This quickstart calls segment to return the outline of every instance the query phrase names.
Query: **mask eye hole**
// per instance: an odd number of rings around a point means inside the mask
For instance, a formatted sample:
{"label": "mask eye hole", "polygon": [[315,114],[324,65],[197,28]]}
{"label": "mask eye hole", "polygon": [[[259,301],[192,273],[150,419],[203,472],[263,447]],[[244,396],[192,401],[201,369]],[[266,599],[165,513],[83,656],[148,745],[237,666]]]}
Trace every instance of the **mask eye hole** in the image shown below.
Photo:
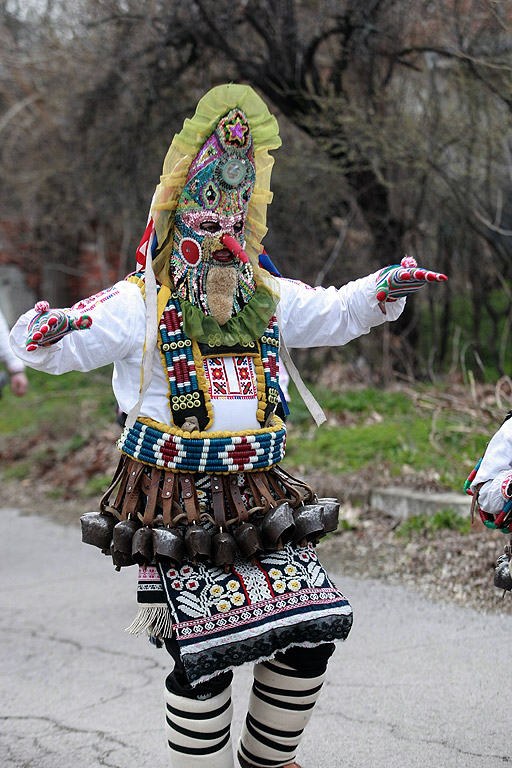
{"label": "mask eye hole", "polygon": [[210,220],[205,220],[201,225],[201,229],[209,233],[213,234],[219,232],[221,228],[220,223]]}
{"label": "mask eye hole", "polygon": [[244,228],[244,222],[242,221],[238,221],[240,222],[235,223],[233,229],[236,234],[238,234],[242,232]]}

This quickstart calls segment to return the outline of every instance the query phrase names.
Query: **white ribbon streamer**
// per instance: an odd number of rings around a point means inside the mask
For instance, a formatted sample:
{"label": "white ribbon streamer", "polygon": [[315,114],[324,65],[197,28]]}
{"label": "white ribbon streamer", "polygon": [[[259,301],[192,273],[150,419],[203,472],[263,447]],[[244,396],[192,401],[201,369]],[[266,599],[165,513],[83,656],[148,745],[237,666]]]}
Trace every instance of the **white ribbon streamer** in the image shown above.
{"label": "white ribbon streamer", "polygon": [[279,354],[288,372],[296,387],[299,394],[303,400],[311,415],[318,426],[328,420],[323,410],[312,394],[307,388],[302,379],[299,372],[295,366],[288,350],[281,337]]}
{"label": "white ribbon streamer", "polygon": [[143,353],[141,384],[138,401],[131,409],[127,416],[126,423],[127,428],[133,427],[141,408],[143,400],[152,379],[154,363],[154,359],[157,343],[158,324],[157,311],[157,288],[155,276],[153,270],[150,250],[149,248],[146,256],[145,277],[146,328],[144,355]]}

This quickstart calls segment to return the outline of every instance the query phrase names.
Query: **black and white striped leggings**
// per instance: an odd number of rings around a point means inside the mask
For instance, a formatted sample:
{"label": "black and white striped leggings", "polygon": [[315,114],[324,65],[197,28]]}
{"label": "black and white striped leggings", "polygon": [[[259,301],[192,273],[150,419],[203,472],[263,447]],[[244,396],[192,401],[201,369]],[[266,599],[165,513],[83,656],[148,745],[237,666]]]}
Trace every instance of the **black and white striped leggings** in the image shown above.
{"label": "black and white striped leggings", "polygon": [[[328,661],[334,650],[332,642],[312,648],[294,647],[276,655],[274,659],[256,664],[254,668],[254,678],[247,715],[243,727],[238,749],[241,756],[248,764],[262,768],[277,768],[293,761],[304,730],[309,720],[323,684]],[[173,640],[165,640],[166,647],[175,662],[175,669],[166,679],[167,737],[170,750],[172,768],[231,768],[233,764],[230,730],[232,713],[231,698],[232,672],[227,672],[194,687],[189,684],[180,659],[177,643]]]}

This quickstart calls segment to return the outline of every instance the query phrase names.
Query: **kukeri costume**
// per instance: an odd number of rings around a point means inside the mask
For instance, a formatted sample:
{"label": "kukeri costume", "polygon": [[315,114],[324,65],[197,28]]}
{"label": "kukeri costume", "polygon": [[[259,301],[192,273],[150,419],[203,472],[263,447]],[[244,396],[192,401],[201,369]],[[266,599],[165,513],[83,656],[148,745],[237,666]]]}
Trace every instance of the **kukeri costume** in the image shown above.
{"label": "kukeri costume", "polygon": [[[472,517],[476,509],[485,527],[492,529],[499,530],[506,534],[512,534],[512,410],[507,415],[501,426],[489,441],[483,456],[469,476],[464,487],[465,491],[473,497],[472,506]],[[510,567],[510,562],[512,555],[512,535],[503,554],[498,557],[495,568],[494,579],[495,586],[506,591],[512,591],[512,577]]]}
{"label": "kukeri costume", "polygon": [[[110,553],[117,568],[139,563],[139,612],[129,631],[145,632],[165,645],[177,664],[166,685],[168,737],[172,766],[232,767],[230,686],[233,668],[248,661],[256,664],[254,685],[239,748],[241,765],[281,766],[292,762],[321,687],[333,641],[346,638],[352,621],[350,604],[328,578],[315,552],[314,542],[337,525],[337,500],[317,498],[314,490],[279,467],[285,451],[285,425],[274,413],[279,400],[279,355],[283,340],[290,348],[344,344],[401,313],[405,294],[440,276],[411,268],[392,267],[336,289],[313,288],[298,282],[275,278],[257,266],[266,219],[272,159],[267,152],[280,146],[277,124],[260,98],[247,86],[227,85],[212,89],[199,103],[195,115],[172,141],[152,203],[149,224],[138,251],[140,272],[63,312],[42,307],[20,319],[14,332],[14,347],[32,366],[57,374],[72,369],[86,371],[114,362],[113,388],[118,404],[129,416],[118,444],[122,457],[113,483],[101,501],[101,514],[82,518],[84,539]],[[392,301],[386,314],[379,302]],[[88,330],[69,334],[71,326]]]}

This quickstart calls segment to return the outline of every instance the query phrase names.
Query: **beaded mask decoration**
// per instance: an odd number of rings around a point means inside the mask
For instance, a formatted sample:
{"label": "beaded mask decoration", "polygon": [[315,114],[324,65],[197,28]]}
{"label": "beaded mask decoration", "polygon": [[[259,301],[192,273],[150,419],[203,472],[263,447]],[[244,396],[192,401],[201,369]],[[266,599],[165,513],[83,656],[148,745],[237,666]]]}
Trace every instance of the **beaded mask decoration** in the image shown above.
{"label": "beaded mask decoration", "polygon": [[255,288],[253,272],[250,263],[244,263],[222,244],[221,237],[226,234],[232,237],[243,247],[248,204],[254,188],[256,176],[253,155],[253,142],[247,118],[242,110],[237,107],[228,112],[219,122],[215,130],[203,145],[190,166],[185,184],[176,208],[172,252],[170,258],[170,271],[176,290],[180,297],[199,307],[206,314],[213,314],[222,325],[234,314],[238,313],[252,296]]}

